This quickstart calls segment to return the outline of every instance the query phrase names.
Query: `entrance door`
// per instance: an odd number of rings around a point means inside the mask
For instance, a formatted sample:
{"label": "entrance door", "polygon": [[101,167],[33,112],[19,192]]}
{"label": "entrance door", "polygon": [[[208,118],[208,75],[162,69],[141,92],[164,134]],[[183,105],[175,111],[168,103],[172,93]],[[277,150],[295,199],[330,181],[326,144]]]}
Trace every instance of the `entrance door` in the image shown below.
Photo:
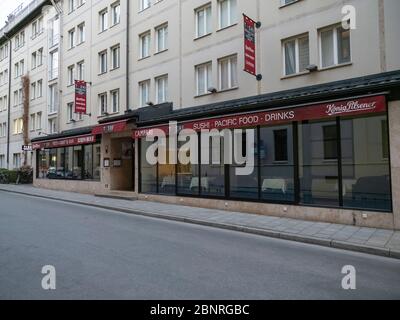
{"label": "entrance door", "polygon": [[112,139],[111,142],[112,149],[111,154],[111,189],[121,191],[134,191],[134,173],[135,169],[134,160],[134,148],[132,139],[130,137],[126,138],[120,138]]}

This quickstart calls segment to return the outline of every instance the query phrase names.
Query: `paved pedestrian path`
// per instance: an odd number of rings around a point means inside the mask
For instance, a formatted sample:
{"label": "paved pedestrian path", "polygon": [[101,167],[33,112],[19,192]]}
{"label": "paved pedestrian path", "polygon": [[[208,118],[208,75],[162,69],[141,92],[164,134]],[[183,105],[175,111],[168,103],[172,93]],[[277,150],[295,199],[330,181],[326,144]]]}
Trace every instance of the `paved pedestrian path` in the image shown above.
{"label": "paved pedestrian path", "polygon": [[135,214],[221,228],[278,238],[350,250],[391,257],[400,259],[400,231],[396,231],[319,222],[306,221],[287,218],[268,216],[184,206],[144,201],[133,201],[98,197],[91,195],[70,192],[58,191],[36,188],[30,185],[0,185],[0,192],[11,192],[93,206]]}

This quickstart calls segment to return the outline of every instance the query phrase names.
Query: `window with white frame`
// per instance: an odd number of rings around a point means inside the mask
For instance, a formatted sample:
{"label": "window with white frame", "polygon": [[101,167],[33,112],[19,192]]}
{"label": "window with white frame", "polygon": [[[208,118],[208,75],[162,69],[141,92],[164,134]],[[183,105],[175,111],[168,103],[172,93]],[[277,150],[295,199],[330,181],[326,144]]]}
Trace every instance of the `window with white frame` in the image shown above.
{"label": "window with white frame", "polygon": [[85,77],[85,65],[84,61],[81,61],[77,63],[77,80],[79,80],[83,81]]}
{"label": "window with white frame", "polygon": [[139,0],[139,10],[142,11],[150,7],[150,0]]}
{"label": "window with white frame", "polygon": [[70,13],[74,11],[75,7],[75,0],[68,0],[68,12]]}
{"label": "window with white frame", "polygon": [[104,51],[99,53],[99,73],[102,74],[107,72],[107,51]]}
{"label": "window with white frame", "polygon": [[78,32],[78,44],[80,44],[84,42],[85,42],[86,38],[85,31],[85,23],[81,23],[77,28]]}
{"label": "window with white frame", "polygon": [[75,121],[74,116],[74,103],[72,102],[67,104],[67,122],[69,123],[73,121],[74,119]]}
{"label": "window with white frame", "polygon": [[31,84],[30,92],[31,96],[31,100],[35,100],[36,98],[36,92],[37,94],[36,87],[36,82],[34,82],[32,83]]}
{"label": "window with white frame", "polygon": [[40,48],[37,52],[37,57],[36,55],[37,61],[37,66],[41,66],[43,63],[43,48]]}
{"label": "window with white frame", "polygon": [[53,118],[48,120],[48,128],[49,134],[53,134],[57,133],[57,118]]}
{"label": "window with white frame", "polygon": [[75,77],[74,76],[75,67],[76,66],[72,65],[68,67],[67,75],[68,79],[68,85],[71,86],[74,84]]}
{"label": "window with white frame", "polygon": [[30,117],[30,131],[32,131],[36,130],[36,114],[34,113],[35,114],[31,114]]}
{"label": "window with white frame", "polygon": [[120,102],[119,93],[119,89],[115,89],[117,90],[113,90],[110,92],[111,102],[111,109],[112,113],[118,113],[120,108]]}
{"label": "window with white frame", "polygon": [[121,9],[120,2],[118,2],[111,5],[111,22],[113,26],[120,23],[121,15]]}
{"label": "window with white frame", "polygon": [[139,37],[140,47],[140,59],[142,59],[150,56],[150,31],[149,31],[145,33],[140,35]]}
{"label": "window with white frame", "polygon": [[43,80],[41,79],[37,81],[37,98],[39,98],[43,96]]}
{"label": "window with white frame", "polygon": [[237,74],[237,55],[233,55],[228,57],[219,59],[218,61],[219,71],[219,89],[222,90],[226,90],[230,89],[235,88],[238,86]]}
{"label": "window with white frame", "polygon": [[31,56],[31,68],[32,70],[36,68],[37,66],[37,52],[33,52]]}
{"label": "window with white frame", "polygon": [[158,104],[166,102],[168,98],[168,75],[164,75],[164,76],[157,77],[155,80],[156,88],[156,100]]}
{"label": "window with white frame", "polygon": [[100,32],[101,32],[105,31],[108,27],[108,11],[109,10],[105,9],[99,12],[99,22]]}
{"label": "window with white frame", "polygon": [[306,71],[310,63],[309,48],[309,38],[308,34],[288,39],[283,41],[283,51],[284,71],[284,75],[287,76],[299,73]]}
{"label": "window with white frame", "polygon": [[111,66],[112,70],[116,69],[120,67],[120,45],[117,45],[111,48]]}
{"label": "window with white frame", "polygon": [[281,6],[283,6],[294,3],[294,2],[298,2],[300,0],[280,0],[281,2]]}
{"label": "window with white frame", "polygon": [[68,33],[68,43],[69,49],[70,49],[74,47],[75,47],[75,28],[71,29]]}
{"label": "window with white frame", "polygon": [[337,65],[349,63],[351,62],[350,30],[345,30],[341,25],[337,25],[322,29],[319,31],[320,49],[320,63],[322,68],[325,68]]}
{"label": "window with white frame", "polygon": [[211,4],[202,7],[195,10],[196,18],[196,36],[197,38],[202,37],[212,32],[212,21],[211,17],[212,13],[212,9]]}
{"label": "window with white frame", "polygon": [[38,130],[42,129],[42,112],[38,112],[36,115],[36,130]]}
{"label": "window with white frame", "polygon": [[3,98],[3,111],[6,111],[8,108],[8,95],[5,95]]}
{"label": "window with white frame", "polygon": [[237,0],[218,0],[219,14],[219,28],[221,29],[226,28],[237,23]]}
{"label": "window with white frame", "polygon": [[58,78],[58,72],[59,54],[57,50],[50,53],[50,57],[49,76],[49,80],[53,80],[57,78]]}
{"label": "window with white frame", "polygon": [[213,63],[209,62],[208,63],[202,64],[195,67],[196,79],[196,94],[199,95],[203,95],[208,93],[208,89],[212,86],[212,64]]}
{"label": "window with white frame", "polygon": [[156,52],[159,52],[157,53],[164,51],[168,49],[168,24],[163,24],[165,25],[160,26],[155,29],[156,37]]}
{"label": "window with white frame", "polygon": [[49,86],[49,105],[48,109],[49,114],[53,114],[57,112],[58,110],[58,88],[56,84]]}
{"label": "window with white frame", "polygon": [[150,80],[146,80],[139,83],[139,94],[140,100],[139,102],[140,106],[145,106],[149,101],[150,82]]}
{"label": "window with white frame", "polygon": [[99,115],[102,116],[106,115],[108,111],[107,110],[107,93],[102,93],[98,95],[99,111]]}
{"label": "window with white frame", "polygon": [[21,154],[19,153],[14,153],[13,156],[13,169],[19,169],[21,166]]}
{"label": "window with white frame", "polygon": [[6,166],[5,160],[5,156],[6,155],[2,154],[0,156],[0,168],[5,168]]}

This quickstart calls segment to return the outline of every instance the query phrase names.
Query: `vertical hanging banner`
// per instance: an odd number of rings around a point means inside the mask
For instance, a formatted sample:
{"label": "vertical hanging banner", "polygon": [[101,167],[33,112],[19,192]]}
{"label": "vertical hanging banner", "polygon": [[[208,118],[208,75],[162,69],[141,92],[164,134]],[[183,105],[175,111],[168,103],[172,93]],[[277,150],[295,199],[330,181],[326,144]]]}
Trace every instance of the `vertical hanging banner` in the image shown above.
{"label": "vertical hanging banner", "polygon": [[256,38],[255,36],[256,22],[244,14],[243,13],[244,21],[244,55],[245,59],[244,64],[244,71],[249,73],[257,77],[256,62]]}
{"label": "vertical hanging banner", "polygon": [[84,81],[76,80],[75,83],[75,113],[82,114],[86,114],[87,110],[87,83]]}

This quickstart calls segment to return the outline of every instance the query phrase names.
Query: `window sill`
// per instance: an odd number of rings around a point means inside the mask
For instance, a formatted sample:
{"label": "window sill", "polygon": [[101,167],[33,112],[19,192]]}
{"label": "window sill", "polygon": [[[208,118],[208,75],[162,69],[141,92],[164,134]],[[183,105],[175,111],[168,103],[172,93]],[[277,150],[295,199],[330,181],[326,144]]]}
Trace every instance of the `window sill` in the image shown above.
{"label": "window sill", "polygon": [[206,34],[205,35],[199,36],[195,38],[194,37],[194,41],[197,41],[210,36],[212,35],[212,32]]}
{"label": "window sill", "polygon": [[168,49],[164,49],[157,52],[153,54],[155,55],[158,55],[168,51]]}
{"label": "window sill", "polygon": [[99,73],[98,72],[98,76],[101,76],[107,74],[107,71]]}
{"label": "window sill", "polygon": [[237,21],[236,23],[230,25],[222,28],[220,28],[216,31],[219,32],[220,32],[234,27],[238,25]]}
{"label": "window sill", "polygon": [[218,90],[216,93],[216,94],[221,93],[223,93],[237,90],[240,88],[237,86],[234,87],[221,90]]}
{"label": "window sill", "polygon": [[322,68],[317,71],[324,71],[340,68],[350,66],[354,63],[352,62],[347,62],[349,63],[344,63],[331,66]]}
{"label": "window sill", "polygon": [[280,6],[279,9],[282,9],[295,4],[299,3],[301,0],[296,0],[298,1],[294,1],[290,3],[286,4]]}
{"label": "window sill", "polygon": [[110,69],[110,72],[112,72],[120,69],[120,66]]}
{"label": "window sill", "polygon": [[199,98],[212,95],[216,94],[217,93],[213,93],[207,92],[207,93],[195,95],[194,98]]}
{"label": "window sill", "polygon": [[142,61],[150,58],[152,56],[148,55],[150,56],[143,57],[138,59],[138,61]]}
{"label": "window sill", "polygon": [[281,77],[281,80],[289,79],[303,76],[311,74],[311,72],[309,71],[302,71],[304,72],[294,73],[296,74],[286,75]]}

